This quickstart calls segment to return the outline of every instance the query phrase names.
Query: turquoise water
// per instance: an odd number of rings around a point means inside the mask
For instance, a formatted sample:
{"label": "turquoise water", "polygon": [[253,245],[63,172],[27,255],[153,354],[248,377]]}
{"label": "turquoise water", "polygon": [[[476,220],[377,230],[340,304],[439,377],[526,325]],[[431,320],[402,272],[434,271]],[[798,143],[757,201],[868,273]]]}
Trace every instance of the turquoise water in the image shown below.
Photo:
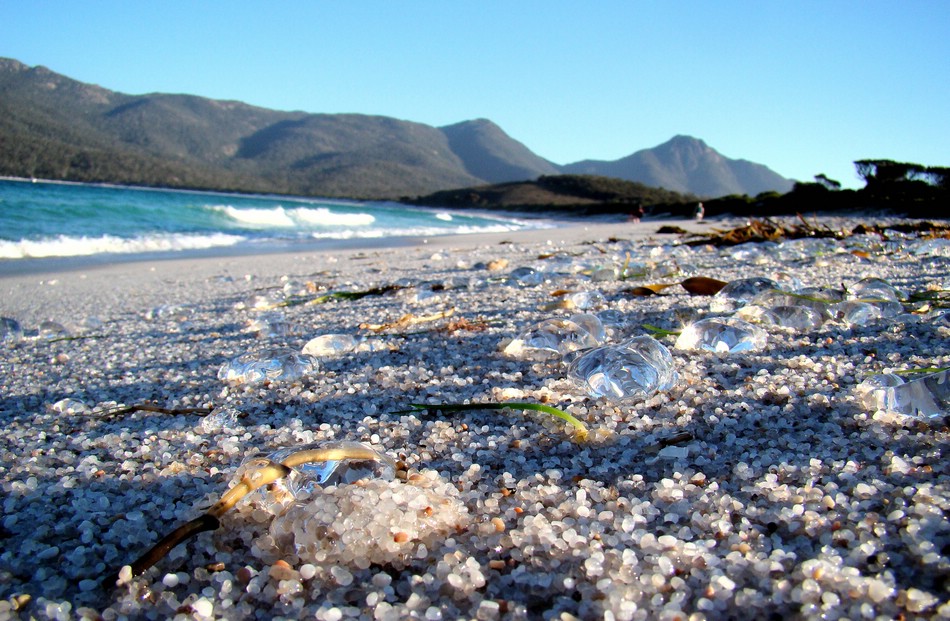
{"label": "turquoise water", "polygon": [[167,253],[226,247],[251,252],[262,247],[319,246],[321,241],[492,232],[503,232],[545,226],[541,223],[440,210],[412,208],[390,202],[362,202],[263,195],[246,195],[13,180],[0,180],[0,260],[35,258],[146,253]]}

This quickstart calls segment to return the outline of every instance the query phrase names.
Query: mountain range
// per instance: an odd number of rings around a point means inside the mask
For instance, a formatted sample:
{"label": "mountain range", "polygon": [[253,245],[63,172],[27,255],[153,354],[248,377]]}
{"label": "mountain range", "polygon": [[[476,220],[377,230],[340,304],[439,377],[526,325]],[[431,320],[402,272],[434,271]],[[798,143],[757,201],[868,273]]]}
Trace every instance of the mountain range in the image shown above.
{"label": "mountain range", "polygon": [[41,66],[31,67],[12,59],[0,59],[0,175],[194,188],[354,198],[396,198],[567,173],[607,176],[704,197],[789,190],[794,184],[761,164],[727,158],[696,138],[680,135],[654,148],[641,150],[616,161],[587,160],[561,166],[542,158],[486,118],[439,127],[382,116],[275,111],[238,102],[174,94],[128,95],[68,78]]}

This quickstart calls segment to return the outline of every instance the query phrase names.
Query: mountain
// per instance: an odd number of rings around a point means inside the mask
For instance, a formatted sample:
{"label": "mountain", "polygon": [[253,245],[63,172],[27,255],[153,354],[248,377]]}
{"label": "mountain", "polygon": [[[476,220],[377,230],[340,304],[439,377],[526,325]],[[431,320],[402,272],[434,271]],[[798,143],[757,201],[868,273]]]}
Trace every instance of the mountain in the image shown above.
{"label": "mountain", "polygon": [[467,171],[472,175],[493,183],[534,179],[542,175],[558,174],[559,170],[557,166],[533,153],[521,143],[512,139],[497,125],[486,119],[476,119],[440,128],[448,139],[450,147],[462,160]]}
{"label": "mountain", "polygon": [[584,160],[561,167],[563,172],[575,174],[589,174],[616,177],[678,192],[710,197],[717,197],[734,194],[754,196],[765,191],[787,192],[792,188],[793,182],[779,175],[765,166],[744,160],[734,160],[721,155],[701,140],[687,136],[676,136],[667,142],[656,147],[638,151],[629,156],[613,161]]}
{"label": "mountain", "polygon": [[698,140],[682,137],[615,162],[582,162],[560,167],[540,157],[485,118],[439,127],[381,116],[275,111],[238,102],[171,94],[128,95],[70,79],[41,66],[30,67],[15,60],[0,58],[0,175],[142,185],[358,198],[391,198],[426,195],[441,190],[531,179],[570,171],[606,175],[705,196],[787,189],[792,184],[761,165],[724,158]]}

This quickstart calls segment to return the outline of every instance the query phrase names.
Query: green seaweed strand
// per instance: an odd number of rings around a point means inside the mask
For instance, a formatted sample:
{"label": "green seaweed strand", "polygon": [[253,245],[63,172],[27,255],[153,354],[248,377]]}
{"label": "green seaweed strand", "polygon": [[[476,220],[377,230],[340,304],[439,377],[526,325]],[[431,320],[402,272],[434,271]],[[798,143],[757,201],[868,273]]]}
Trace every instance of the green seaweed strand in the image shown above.
{"label": "green seaweed strand", "polygon": [[481,403],[459,404],[409,404],[412,409],[408,412],[419,411],[429,411],[456,412],[480,410],[504,410],[508,409],[537,411],[551,415],[561,419],[575,427],[577,440],[582,442],[587,439],[589,431],[584,423],[565,411],[549,406],[541,404],[524,402],[507,402],[505,403]]}

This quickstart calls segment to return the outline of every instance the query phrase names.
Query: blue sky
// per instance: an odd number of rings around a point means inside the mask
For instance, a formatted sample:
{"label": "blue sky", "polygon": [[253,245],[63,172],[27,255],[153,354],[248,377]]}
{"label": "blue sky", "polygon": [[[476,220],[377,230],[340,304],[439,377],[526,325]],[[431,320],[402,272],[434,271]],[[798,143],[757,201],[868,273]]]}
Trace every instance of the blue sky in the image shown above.
{"label": "blue sky", "polygon": [[784,176],[808,181],[821,172],[851,187],[860,187],[852,162],[866,157],[950,166],[950,1],[819,1],[545,2],[321,2],[165,1],[161,2],[0,0],[0,55],[125,93],[171,92],[242,101],[274,109],[379,114],[439,126],[476,118],[489,118],[536,153],[559,164],[586,159],[616,159],[683,133],[701,138],[724,155],[764,163]]}

